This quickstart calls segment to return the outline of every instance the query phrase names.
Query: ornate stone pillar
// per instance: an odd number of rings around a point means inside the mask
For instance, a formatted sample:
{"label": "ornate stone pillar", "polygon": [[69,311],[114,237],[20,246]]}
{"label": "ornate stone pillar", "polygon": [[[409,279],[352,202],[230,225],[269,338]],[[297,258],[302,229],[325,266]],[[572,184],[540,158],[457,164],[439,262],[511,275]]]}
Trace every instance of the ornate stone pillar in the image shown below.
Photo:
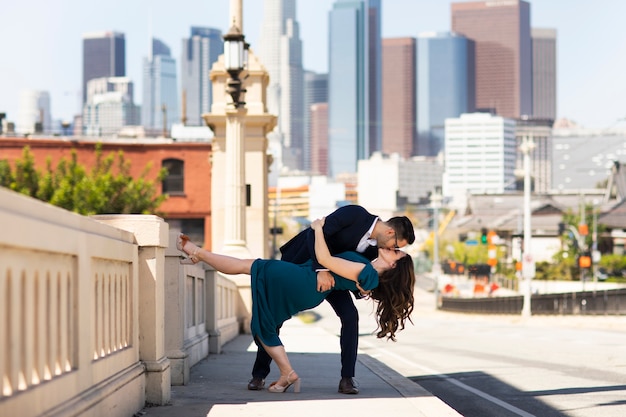
{"label": "ornate stone pillar", "polygon": [[[247,65],[240,77],[245,91],[245,106],[236,108],[227,90],[229,75],[225,68],[224,54],[213,66],[210,75],[213,86],[213,101],[210,113],[202,114],[206,124],[213,130],[212,155],[211,212],[212,250],[238,257],[267,258],[270,254],[268,207],[268,172],[267,135],[275,127],[277,118],[267,112],[266,91],[269,80],[268,73],[249,47]],[[251,301],[250,292],[250,276],[228,276],[238,285],[243,305],[241,317],[244,329],[248,329]],[[243,33],[241,0],[231,0],[231,26]]]}

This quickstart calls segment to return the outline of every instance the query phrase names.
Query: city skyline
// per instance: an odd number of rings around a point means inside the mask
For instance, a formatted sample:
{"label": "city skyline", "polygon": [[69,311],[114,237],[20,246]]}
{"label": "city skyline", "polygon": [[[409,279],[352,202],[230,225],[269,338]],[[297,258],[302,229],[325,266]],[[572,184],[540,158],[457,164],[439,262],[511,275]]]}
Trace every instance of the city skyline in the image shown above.
{"label": "city skyline", "polygon": [[[61,0],[52,3],[33,0],[26,0],[7,6],[3,13],[4,21],[0,33],[4,39],[18,39],[4,45],[0,67],[0,112],[6,112],[8,121],[16,121],[20,91],[41,90],[50,92],[52,114],[55,119],[69,120],[78,113],[81,95],[82,35],[89,32],[108,30],[124,33],[126,38],[126,73],[135,84],[135,90],[142,91],[142,59],[148,56],[150,35],[159,38],[172,47],[172,56],[179,62],[181,40],[188,34],[191,26],[214,27],[226,32],[228,23],[229,1],[215,1],[180,0],[175,9],[162,0],[125,3],[113,0],[106,9],[93,14],[88,4],[74,0]],[[557,32],[557,118],[565,117],[587,127],[606,128],[614,126],[626,116],[626,83],[622,75],[626,70],[626,33],[613,33],[620,23],[620,17],[626,10],[626,4],[599,0],[590,7],[588,2],[557,0],[549,2],[538,0],[531,3],[531,28],[555,28]],[[416,37],[425,31],[450,31],[450,1],[433,2],[417,0],[386,0],[382,8],[382,38],[401,37]],[[328,68],[328,14],[335,0],[298,1],[296,15],[301,28],[304,69],[317,72],[326,72]],[[263,2],[244,1],[244,33],[253,50],[258,47],[263,11]]]}

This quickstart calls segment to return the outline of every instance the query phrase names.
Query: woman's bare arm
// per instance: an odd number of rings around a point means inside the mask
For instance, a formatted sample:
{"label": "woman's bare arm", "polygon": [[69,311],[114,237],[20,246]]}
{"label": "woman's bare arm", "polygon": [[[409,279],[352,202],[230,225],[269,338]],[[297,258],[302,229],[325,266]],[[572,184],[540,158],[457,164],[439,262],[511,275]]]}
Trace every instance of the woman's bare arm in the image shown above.
{"label": "woman's bare arm", "polygon": [[323,218],[314,221],[311,225],[315,233],[315,251],[318,262],[336,274],[345,278],[358,282],[358,276],[365,266],[363,263],[350,261],[342,258],[336,257],[331,255],[325,240],[323,232],[324,219]]}

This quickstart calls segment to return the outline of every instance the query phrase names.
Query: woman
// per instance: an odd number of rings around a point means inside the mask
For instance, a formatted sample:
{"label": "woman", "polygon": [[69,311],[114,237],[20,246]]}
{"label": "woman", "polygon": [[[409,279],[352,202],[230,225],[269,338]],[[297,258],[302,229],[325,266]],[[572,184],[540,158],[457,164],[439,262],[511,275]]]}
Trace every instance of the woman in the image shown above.
{"label": "woman", "polygon": [[[203,261],[225,274],[250,274],[252,291],[252,314],[251,329],[255,342],[263,347],[280,368],[280,378],[271,384],[267,391],[274,392],[285,392],[289,386],[294,385],[294,391],[299,393],[300,379],[291,366],[277,331],[285,320],[298,312],[312,308],[320,304],[330,291],[318,292],[316,274],[309,262],[299,265],[277,260],[242,259],[216,254],[202,249],[190,242],[187,236],[181,234],[177,241],[177,248],[189,255],[192,262]],[[335,278],[335,289],[357,290],[377,301],[376,318],[378,326],[377,337],[395,340],[395,333],[403,328],[413,309],[413,294],[415,279],[412,259],[406,253],[392,249],[379,248],[379,256],[371,262],[356,252],[348,252],[335,256],[331,256],[323,234],[324,219],[317,219],[311,226],[315,233],[315,251],[318,262],[332,272]]]}

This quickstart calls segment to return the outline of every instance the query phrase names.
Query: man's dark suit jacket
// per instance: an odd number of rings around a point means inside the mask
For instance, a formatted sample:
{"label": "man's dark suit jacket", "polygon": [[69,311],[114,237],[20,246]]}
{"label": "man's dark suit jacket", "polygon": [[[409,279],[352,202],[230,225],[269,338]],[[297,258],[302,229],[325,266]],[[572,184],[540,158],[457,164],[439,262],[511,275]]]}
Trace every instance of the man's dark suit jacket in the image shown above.
{"label": "man's dark suit jacket", "polygon": [[[326,242],[332,255],[348,251],[356,251],[359,242],[372,225],[377,216],[371,214],[362,207],[357,205],[342,206],[326,217],[323,229]],[[309,227],[298,234],[281,247],[282,260],[298,264],[303,263],[312,258],[314,269],[325,268],[317,262],[314,249],[315,237],[315,232]],[[368,246],[363,255],[371,260],[377,257],[378,251],[377,246]]]}

